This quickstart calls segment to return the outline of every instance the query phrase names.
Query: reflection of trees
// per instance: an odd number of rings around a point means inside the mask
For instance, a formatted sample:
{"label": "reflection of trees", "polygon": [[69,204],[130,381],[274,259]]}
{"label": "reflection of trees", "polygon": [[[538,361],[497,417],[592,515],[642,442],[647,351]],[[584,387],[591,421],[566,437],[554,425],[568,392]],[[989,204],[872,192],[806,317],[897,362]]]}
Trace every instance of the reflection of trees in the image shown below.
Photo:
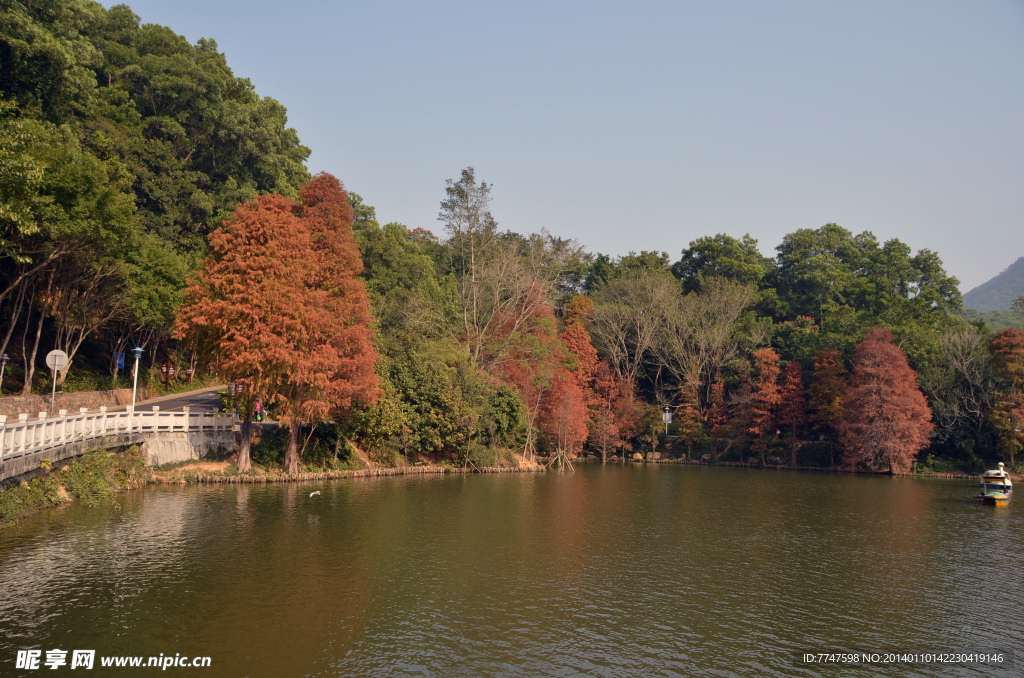
{"label": "reflection of trees", "polygon": [[[155,490],[143,493],[131,493],[119,499],[125,518],[115,520],[108,505],[93,509],[80,506],[67,507],[56,533],[46,533],[27,543],[4,552],[0,577],[0,620],[11,625],[0,637],[14,638],[17,632],[36,644],[59,630],[51,627],[53,619],[59,617],[62,629],[74,629],[85,634],[120,636],[147,613],[140,606],[153,605],[166,590],[167,583],[184,570],[187,557],[187,536],[192,503],[184,492]],[[58,516],[44,516],[21,527],[28,542],[30,529],[42,527],[42,520],[57,520]]]}

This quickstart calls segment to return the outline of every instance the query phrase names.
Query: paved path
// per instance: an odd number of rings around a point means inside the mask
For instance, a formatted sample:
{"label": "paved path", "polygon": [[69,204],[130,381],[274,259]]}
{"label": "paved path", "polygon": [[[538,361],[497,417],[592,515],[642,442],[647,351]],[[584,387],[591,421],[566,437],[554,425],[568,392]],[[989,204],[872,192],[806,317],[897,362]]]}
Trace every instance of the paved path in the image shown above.
{"label": "paved path", "polygon": [[[153,411],[153,406],[158,406],[161,411],[181,411],[183,407],[189,407],[191,412],[218,412],[223,408],[217,391],[226,389],[228,385],[220,385],[189,392],[166,395],[139,402],[136,406],[136,412]],[[110,412],[126,410],[125,406],[117,409],[110,408]]]}

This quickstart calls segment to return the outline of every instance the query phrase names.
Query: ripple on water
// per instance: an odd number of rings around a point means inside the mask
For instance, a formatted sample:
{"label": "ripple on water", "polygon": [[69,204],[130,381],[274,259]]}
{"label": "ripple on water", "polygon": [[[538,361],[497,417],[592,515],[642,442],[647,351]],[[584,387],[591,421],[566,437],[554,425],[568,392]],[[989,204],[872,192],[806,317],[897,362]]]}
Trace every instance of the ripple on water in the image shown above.
{"label": "ripple on water", "polygon": [[[385,479],[317,485],[323,494],[311,502],[304,486],[155,489],[123,496],[120,509],[71,507],[0,534],[0,657],[20,647],[68,645],[105,652],[208,654],[231,675],[747,676],[809,676],[819,672],[794,661],[803,651],[1024,648],[1024,602],[1015,593],[1024,555],[1024,529],[1016,505],[997,512],[971,503],[969,483],[698,468],[582,468],[577,473],[465,478]],[[917,666],[914,675],[983,675],[981,669]],[[908,669],[876,667],[842,672],[897,676]],[[994,602],[992,590],[1011,594]]]}

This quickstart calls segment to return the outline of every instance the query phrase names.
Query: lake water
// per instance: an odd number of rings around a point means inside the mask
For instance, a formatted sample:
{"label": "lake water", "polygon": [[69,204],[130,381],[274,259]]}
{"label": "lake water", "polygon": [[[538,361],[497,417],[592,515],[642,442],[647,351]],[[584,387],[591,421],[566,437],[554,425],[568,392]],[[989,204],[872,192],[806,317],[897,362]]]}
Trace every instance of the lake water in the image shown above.
{"label": "lake water", "polygon": [[[0,533],[0,675],[59,675],[71,669],[17,671],[14,658],[23,649],[96,649],[96,675],[323,676],[610,676],[1019,675],[1007,664],[1024,656],[1024,501],[1001,509],[973,504],[973,482],[674,466],[579,465],[574,473],[360,479],[272,486],[155,487],[121,496],[117,506],[73,506],[47,512]],[[799,660],[804,652],[1006,652],[1003,665],[809,665]],[[100,656],[173,656],[210,656],[209,669],[99,669]]]}

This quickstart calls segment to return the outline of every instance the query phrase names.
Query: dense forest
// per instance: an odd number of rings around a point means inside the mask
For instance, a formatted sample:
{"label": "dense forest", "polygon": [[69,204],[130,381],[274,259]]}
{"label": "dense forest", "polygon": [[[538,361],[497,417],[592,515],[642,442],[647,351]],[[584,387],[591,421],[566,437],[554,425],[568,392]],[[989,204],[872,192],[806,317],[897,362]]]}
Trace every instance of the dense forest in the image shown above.
{"label": "dense forest", "polygon": [[[374,208],[329,175],[310,176],[304,164],[309,152],[287,125],[285,108],[233,74],[212,40],[191,44],[166,27],[143,24],[127,7],[66,0],[4,3],[0,19],[0,210],[2,352],[12,355],[5,391],[27,393],[41,386],[40,357],[56,346],[73,358],[59,378],[66,388],[109,387],[125,380],[117,357],[134,344],[144,348],[150,365],[168,359],[247,385],[234,403],[247,423],[260,402],[289,429],[285,464],[336,463],[355,447],[396,465],[422,457],[478,467],[538,455],[563,463],[584,452],[607,458],[654,454],[883,470],[954,467],[975,471],[997,457],[1012,461],[1024,442],[1024,332],[1010,328],[994,334],[983,321],[965,319],[957,280],[947,274],[937,254],[831,224],[794,230],[767,256],[752,236],[699,236],[677,255],[644,251],[620,257],[588,254],[581,244],[544,231],[527,235],[502,231],[489,206],[491,188],[468,167],[441,188],[438,236],[419,225],[379,224]],[[314,443],[299,459],[299,429],[321,422],[335,442],[330,456]],[[674,415],[666,437],[662,413]]]}

